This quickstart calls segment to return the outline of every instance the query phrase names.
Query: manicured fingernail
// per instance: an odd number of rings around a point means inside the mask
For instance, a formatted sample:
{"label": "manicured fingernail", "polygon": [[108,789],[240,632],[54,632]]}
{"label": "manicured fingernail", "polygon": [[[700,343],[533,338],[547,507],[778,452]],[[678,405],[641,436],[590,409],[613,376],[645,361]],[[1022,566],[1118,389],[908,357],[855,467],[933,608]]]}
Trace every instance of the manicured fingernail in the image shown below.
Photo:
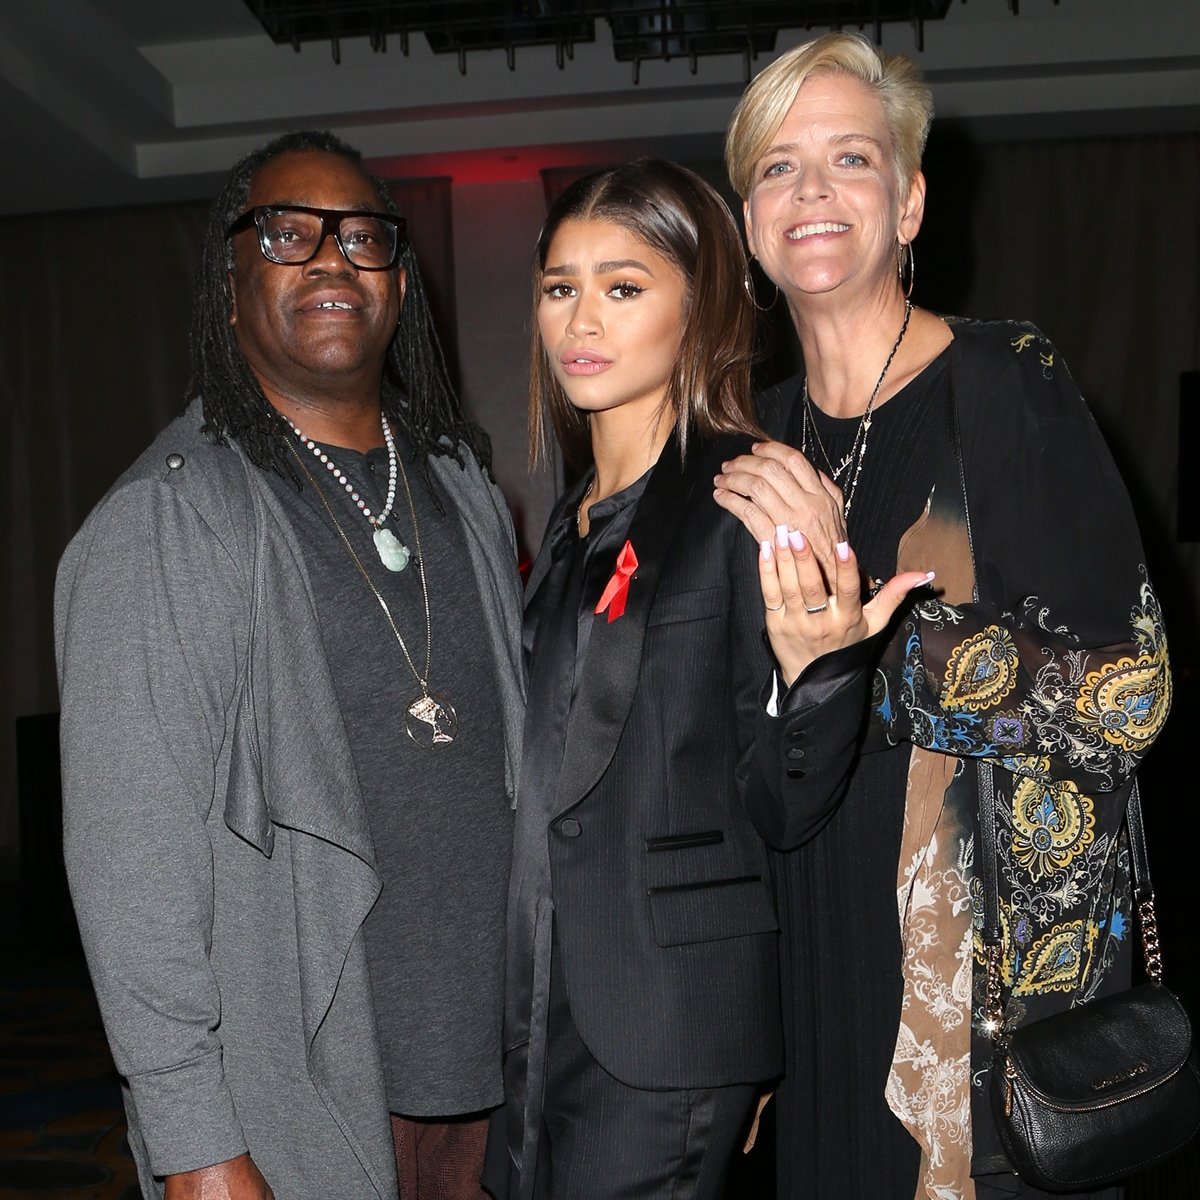
{"label": "manicured fingernail", "polygon": [[789,531],[788,537],[789,543],[792,549],[797,552],[801,552],[805,549],[806,543],[802,533],[798,530]]}
{"label": "manicured fingernail", "polygon": [[767,562],[771,561],[773,554],[773,547],[771,541],[765,540],[760,543],[761,556],[763,561]]}
{"label": "manicured fingernail", "polygon": [[931,570],[926,573],[925,578],[926,582],[932,581],[936,575],[936,571]]}
{"label": "manicured fingernail", "polygon": [[787,548],[789,544],[788,539],[788,527],[784,524],[780,524],[775,527],[776,540],[779,548]]}
{"label": "manicured fingernail", "polygon": [[839,560],[843,562],[848,561],[850,554],[850,548],[848,542],[843,541],[836,544],[835,549],[836,554]]}

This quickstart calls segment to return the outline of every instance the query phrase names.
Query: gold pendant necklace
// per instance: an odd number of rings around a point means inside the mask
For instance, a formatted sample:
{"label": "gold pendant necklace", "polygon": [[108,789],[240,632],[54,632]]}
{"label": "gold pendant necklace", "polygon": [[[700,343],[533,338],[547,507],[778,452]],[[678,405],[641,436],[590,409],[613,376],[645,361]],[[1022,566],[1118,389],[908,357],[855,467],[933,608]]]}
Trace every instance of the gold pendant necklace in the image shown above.
{"label": "gold pendant necklace", "polygon": [[290,437],[286,443],[320,500],[350,556],[381,608],[421,692],[406,708],[405,729],[411,741],[425,749],[435,749],[453,742],[459,730],[457,714],[449,701],[442,696],[431,693],[427,684],[431,661],[432,629],[429,595],[415,508],[407,474],[402,461],[396,455],[412,521],[417,567],[422,590],[426,633],[426,643],[424,673],[419,672],[384,598],[375,586],[332,509],[331,505],[294,445]]}

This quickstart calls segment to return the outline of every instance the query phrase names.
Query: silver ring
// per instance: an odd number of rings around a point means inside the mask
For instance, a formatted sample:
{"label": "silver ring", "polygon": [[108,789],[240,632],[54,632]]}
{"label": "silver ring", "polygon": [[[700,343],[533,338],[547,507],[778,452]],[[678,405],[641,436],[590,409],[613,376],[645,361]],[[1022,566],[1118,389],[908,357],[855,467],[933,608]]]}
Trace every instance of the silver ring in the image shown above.
{"label": "silver ring", "polygon": [[781,601],[781,605],[776,606],[763,605],[767,611],[775,612],[780,611],[786,606]]}
{"label": "silver ring", "polygon": [[805,606],[806,614],[813,615],[826,611],[828,607],[828,600],[826,602],[814,607]]}

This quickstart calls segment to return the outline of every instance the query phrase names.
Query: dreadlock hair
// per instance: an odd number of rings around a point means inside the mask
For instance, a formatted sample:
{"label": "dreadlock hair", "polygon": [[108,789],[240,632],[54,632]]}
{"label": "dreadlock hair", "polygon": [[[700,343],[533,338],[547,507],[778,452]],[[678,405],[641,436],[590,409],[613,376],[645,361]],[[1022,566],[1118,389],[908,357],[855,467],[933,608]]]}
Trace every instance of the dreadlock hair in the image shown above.
{"label": "dreadlock hair", "polygon": [[[373,186],[382,212],[400,215],[384,183],[364,168],[360,152],[326,130],[285,133],[238,160],[212,207],[197,271],[189,345],[191,370],[186,399],[201,398],[207,436],[219,441],[235,440],[254,463],[301,484],[283,436],[287,427],[267,399],[238,345],[229,318],[233,302],[229,279],[235,264],[227,227],[244,212],[254,177],[263,165],[282,154],[315,152],[340,156],[362,171]],[[491,444],[484,431],[464,418],[450,383],[412,245],[406,238],[399,248],[398,266],[406,272],[406,288],[396,331],[385,357],[381,402],[384,414],[405,435],[429,482],[428,461],[432,455],[452,456],[461,463],[464,444],[487,473],[491,471]]]}

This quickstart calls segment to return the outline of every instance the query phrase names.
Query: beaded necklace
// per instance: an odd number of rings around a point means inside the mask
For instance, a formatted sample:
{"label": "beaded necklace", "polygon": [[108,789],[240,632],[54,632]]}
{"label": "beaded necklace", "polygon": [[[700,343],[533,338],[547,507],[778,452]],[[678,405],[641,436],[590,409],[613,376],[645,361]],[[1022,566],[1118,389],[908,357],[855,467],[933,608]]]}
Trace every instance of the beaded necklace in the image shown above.
{"label": "beaded necklace", "polygon": [[[425,655],[423,671],[418,669],[385,599],[375,586],[321,488],[305,464],[294,444],[289,441],[288,445],[303,473],[308,478],[356,568],[377,600],[421,694],[405,708],[405,729],[412,741],[426,750],[451,744],[457,736],[459,728],[457,714],[447,698],[431,692],[428,682],[431,667],[432,627],[429,593],[415,507],[406,471],[399,465],[412,521],[417,554],[417,567],[422,593],[425,627]],[[352,491],[351,496],[365,513],[364,504]],[[394,463],[394,445],[390,442]]]}
{"label": "beaded necklace", "polygon": [[397,485],[398,460],[394,439],[386,417],[381,412],[381,422],[388,458],[388,488],[384,509],[377,515],[373,514],[353,484],[316,442],[306,436],[290,418],[285,418],[297,438],[327,469],[348,494],[372,527],[374,544],[381,562],[389,571],[400,572],[407,566],[411,556],[409,548],[385,524],[392,511]]}

